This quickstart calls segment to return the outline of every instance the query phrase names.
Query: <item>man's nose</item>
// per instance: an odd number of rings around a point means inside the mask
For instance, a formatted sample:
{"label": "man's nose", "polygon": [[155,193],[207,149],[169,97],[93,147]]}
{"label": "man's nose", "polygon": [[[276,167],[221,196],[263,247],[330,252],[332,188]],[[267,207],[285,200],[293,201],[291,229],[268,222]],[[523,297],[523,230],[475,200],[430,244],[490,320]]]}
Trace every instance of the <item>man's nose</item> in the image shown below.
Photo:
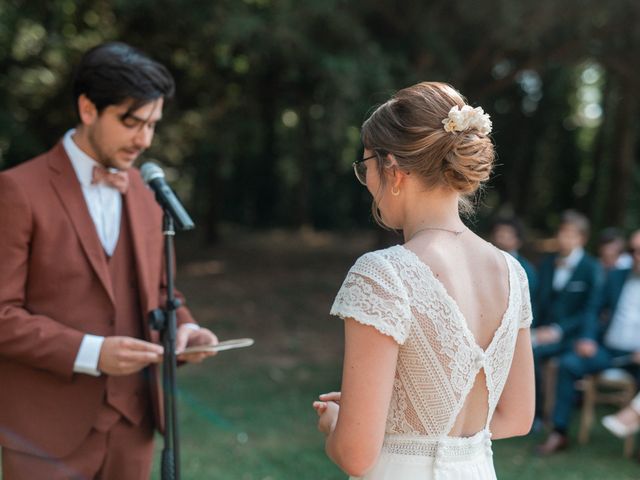
{"label": "man's nose", "polygon": [[134,138],[135,144],[137,148],[143,149],[147,149],[151,145],[154,133],[153,129],[145,125],[139,130]]}

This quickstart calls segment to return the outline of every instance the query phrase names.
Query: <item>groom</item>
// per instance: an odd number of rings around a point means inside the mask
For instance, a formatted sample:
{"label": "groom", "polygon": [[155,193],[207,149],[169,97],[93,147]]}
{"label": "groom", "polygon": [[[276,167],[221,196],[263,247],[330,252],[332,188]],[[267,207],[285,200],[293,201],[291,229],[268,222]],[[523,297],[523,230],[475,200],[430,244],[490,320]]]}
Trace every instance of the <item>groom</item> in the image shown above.
{"label": "groom", "polygon": [[[155,126],[162,116],[163,104],[174,93],[174,81],[167,69],[138,51],[122,43],[106,43],[86,52],[77,69],[73,86],[78,122],[51,150],[0,175],[0,382],[0,444],[2,448],[2,478],[9,480],[69,479],[148,480],[153,451],[154,427],[162,428],[160,394],[156,368],[163,351],[156,332],[150,331],[146,318],[148,312],[164,304],[162,212],[132,164],[153,140]],[[213,332],[197,326],[186,306],[177,310],[178,326],[176,348],[218,342]],[[186,361],[202,361],[204,354],[180,357]]]}

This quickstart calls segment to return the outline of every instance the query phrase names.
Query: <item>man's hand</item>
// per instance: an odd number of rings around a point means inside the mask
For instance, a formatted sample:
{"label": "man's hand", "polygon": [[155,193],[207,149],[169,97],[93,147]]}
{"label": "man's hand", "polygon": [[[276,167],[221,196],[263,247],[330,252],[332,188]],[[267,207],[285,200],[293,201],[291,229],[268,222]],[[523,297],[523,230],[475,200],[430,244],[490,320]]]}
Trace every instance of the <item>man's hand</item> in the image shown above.
{"label": "man's hand", "polygon": [[98,364],[98,370],[105,374],[117,376],[128,375],[135,373],[141,370],[151,364],[162,362],[163,347],[155,344],[131,337],[119,336],[112,336],[105,338],[101,348]]}
{"label": "man's hand", "polygon": [[534,334],[538,345],[544,345],[556,343],[561,340],[562,336],[560,329],[554,326],[542,326],[534,329]]}
{"label": "man's hand", "polygon": [[598,351],[598,347],[597,343],[593,340],[589,339],[579,339],[575,345],[575,350],[578,355],[583,358],[591,358],[596,355],[597,351]]}
{"label": "man's hand", "polygon": [[206,345],[214,345],[218,343],[216,335],[207,328],[194,329],[187,324],[183,324],[178,328],[176,336],[176,353],[179,360],[191,363],[200,363],[206,358],[214,355],[218,352],[202,352],[186,354],[180,353],[187,347]]}

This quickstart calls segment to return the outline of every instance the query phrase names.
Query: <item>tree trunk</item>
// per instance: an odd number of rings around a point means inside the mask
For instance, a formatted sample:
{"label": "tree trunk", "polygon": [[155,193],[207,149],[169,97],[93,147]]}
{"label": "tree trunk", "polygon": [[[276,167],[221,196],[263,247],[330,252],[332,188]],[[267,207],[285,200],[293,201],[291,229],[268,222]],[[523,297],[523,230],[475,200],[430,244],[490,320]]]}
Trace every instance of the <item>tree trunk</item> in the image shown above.
{"label": "tree trunk", "polygon": [[311,195],[310,189],[311,185],[312,166],[314,161],[313,154],[313,141],[311,121],[308,102],[303,102],[300,114],[302,131],[301,154],[298,162],[300,175],[297,187],[296,195],[297,199],[296,212],[296,226],[303,227],[311,225],[310,199]]}
{"label": "tree trunk", "polygon": [[633,181],[633,172],[634,158],[637,136],[635,121],[637,113],[637,104],[634,86],[629,80],[623,78],[621,82],[621,94],[618,100],[618,104],[613,141],[614,153],[612,160],[612,168],[609,187],[609,197],[606,215],[611,225],[623,228],[625,215],[630,195],[631,186]]}
{"label": "tree trunk", "polygon": [[254,172],[250,176],[253,181],[251,186],[254,190],[254,209],[255,213],[254,224],[260,227],[270,227],[273,221],[276,199],[279,185],[276,177],[277,145],[276,123],[277,119],[277,105],[276,94],[278,90],[277,73],[272,69],[263,76],[257,87],[259,92],[262,135],[261,147],[262,153],[261,158],[254,163]]}

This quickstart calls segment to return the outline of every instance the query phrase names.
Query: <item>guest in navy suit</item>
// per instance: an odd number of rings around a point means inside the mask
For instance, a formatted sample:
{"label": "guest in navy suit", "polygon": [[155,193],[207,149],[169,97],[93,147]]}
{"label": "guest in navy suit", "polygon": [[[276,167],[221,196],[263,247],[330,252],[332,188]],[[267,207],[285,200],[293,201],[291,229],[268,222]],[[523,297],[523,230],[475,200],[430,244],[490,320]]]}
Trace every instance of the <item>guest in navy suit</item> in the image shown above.
{"label": "guest in navy suit", "polygon": [[632,234],[630,242],[634,255],[632,268],[612,270],[608,275],[600,296],[598,309],[605,321],[600,323],[596,317],[584,324],[580,336],[573,351],[566,354],[560,359],[556,397],[553,419],[554,429],[544,444],[539,447],[540,454],[551,454],[568,446],[567,432],[574,403],[574,386],[576,381],[585,375],[599,372],[611,367],[614,361],[628,361],[630,368],[637,374],[637,363],[640,359],[640,230]]}
{"label": "guest in navy suit", "polygon": [[536,409],[537,425],[541,424],[543,410],[542,369],[544,363],[550,359],[559,357],[572,350],[575,342],[586,325],[592,325],[597,319],[598,297],[602,279],[601,270],[597,260],[583,250],[589,235],[589,222],[586,217],[575,211],[567,211],[563,213],[557,233],[558,252],[549,255],[542,261],[539,271],[539,279],[532,339],[534,343],[534,357],[536,368]]}

